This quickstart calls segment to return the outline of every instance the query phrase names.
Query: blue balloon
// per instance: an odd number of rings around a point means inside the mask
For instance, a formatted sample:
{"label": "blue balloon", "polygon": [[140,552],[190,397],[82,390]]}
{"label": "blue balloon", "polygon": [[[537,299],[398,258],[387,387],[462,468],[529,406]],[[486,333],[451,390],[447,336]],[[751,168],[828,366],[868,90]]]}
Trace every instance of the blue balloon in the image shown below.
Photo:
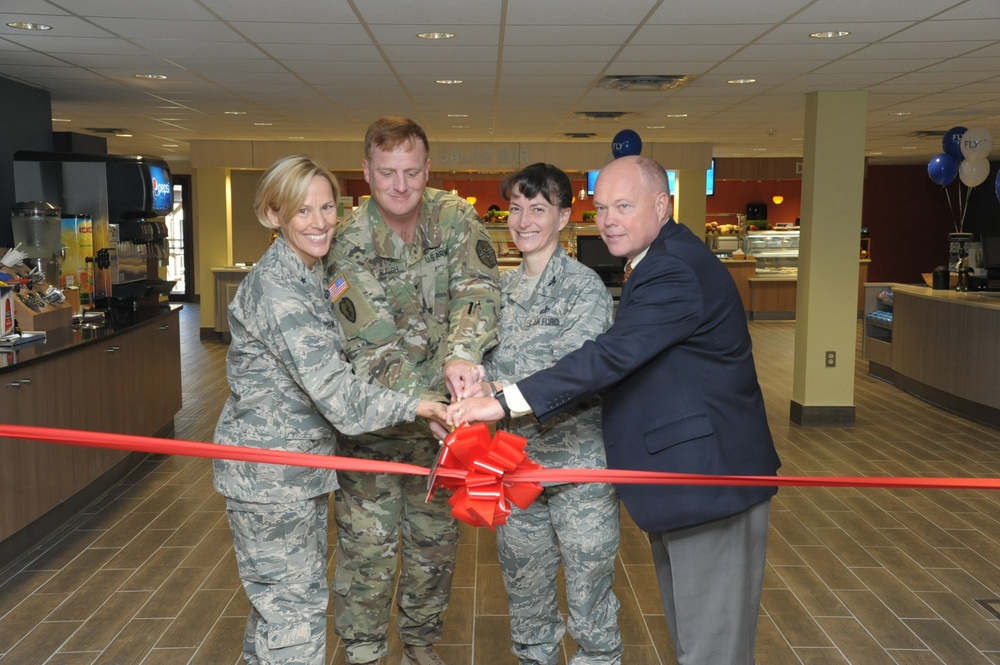
{"label": "blue balloon", "polygon": [[1000,200],[1000,172],[998,172],[996,179],[995,185],[995,189],[998,200]]}
{"label": "blue balloon", "polygon": [[632,155],[637,155],[641,154],[642,146],[642,141],[638,133],[630,129],[623,129],[617,133],[613,139],[612,148],[612,153],[615,158]]}
{"label": "blue balloon", "polygon": [[958,162],[948,154],[939,154],[931,158],[928,167],[928,174],[932,181],[941,186],[946,186],[952,182],[958,174]]}
{"label": "blue balloon", "polygon": [[944,153],[952,157],[956,162],[960,162],[964,160],[964,156],[962,152],[961,145],[962,138],[968,128],[961,126],[955,126],[946,132],[942,140],[942,146]]}

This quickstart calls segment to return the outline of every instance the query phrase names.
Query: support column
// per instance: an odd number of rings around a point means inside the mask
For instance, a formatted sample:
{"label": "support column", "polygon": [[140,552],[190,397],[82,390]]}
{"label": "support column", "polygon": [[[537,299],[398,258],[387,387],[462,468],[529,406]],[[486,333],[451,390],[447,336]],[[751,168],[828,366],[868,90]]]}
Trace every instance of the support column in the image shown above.
{"label": "support column", "polygon": [[231,189],[228,168],[195,168],[193,172],[193,189],[199,193],[196,199],[197,238],[196,249],[197,279],[196,283],[200,298],[200,335],[202,339],[216,337],[215,328],[216,323],[215,278],[211,267],[232,265]]}
{"label": "support column", "polygon": [[695,169],[683,169],[677,171],[676,186],[677,191],[673,192],[674,209],[673,213],[675,220],[691,229],[697,237],[703,238],[705,234],[705,226],[707,206],[705,185],[707,171]]}
{"label": "support column", "polygon": [[865,163],[864,153],[867,110],[867,91],[815,92],[807,95],[802,190],[801,231],[797,291],[794,363],[790,421],[803,426],[853,426],[855,421],[854,384],[859,266],[859,248]]}

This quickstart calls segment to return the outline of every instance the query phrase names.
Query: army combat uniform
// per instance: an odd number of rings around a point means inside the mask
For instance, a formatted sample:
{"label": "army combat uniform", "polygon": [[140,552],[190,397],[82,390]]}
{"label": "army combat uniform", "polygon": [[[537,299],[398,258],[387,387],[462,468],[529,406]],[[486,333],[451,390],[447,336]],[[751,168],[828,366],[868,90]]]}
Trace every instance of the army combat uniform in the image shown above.
{"label": "army combat uniform", "polygon": [[[347,338],[344,348],[358,375],[403,392],[444,399],[443,367],[448,360],[461,359],[480,364],[483,353],[495,344],[499,293],[496,256],[488,236],[471,203],[444,191],[428,188],[424,192],[413,240],[408,244],[385,224],[375,203],[369,198],[341,224],[333,244],[330,277],[344,279],[345,292],[333,304]],[[399,634],[404,645],[429,646],[441,639],[441,615],[448,605],[459,531],[443,492],[426,504],[427,486],[424,477],[343,472],[334,504],[339,536],[334,581],[335,626],[350,663],[371,662],[387,654],[387,634],[400,541],[402,536],[402,564],[397,597]],[[424,425],[398,427],[340,441],[342,455],[405,462],[431,467],[440,446]]]}
{"label": "army combat uniform", "polygon": [[[564,565],[569,632],[579,647],[570,664],[620,663],[623,646],[617,623],[619,602],[611,589],[620,537],[618,496],[612,484],[595,483],[549,485],[526,511],[514,507],[505,525],[497,528],[497,547],[508,599],[513,650],[522,665],[554,665],[559,661],[561,640],[566,629],[557,604],[557,578],[560,562]],[[612,325],[613,304],[606,288],[594,271],[568,257],[559,245],[538,278],[527,278],[523,267],[502,275],[502,304],[499,327],[500,343],[486,358],[487,379],[511,383],[548,367]],[[540,426],[533,416],[503,421],[497,426],[528,439],[526,451],[532,459],[549,468],[606,468],[599,401],[595,399],[566,411]]]}
{"label": "army combat uniform", "polygon": [[[336,454],[334,429],[353,434],[415,419],[419,400],[366,382],[352,375],[352,366],[341,356],[341,331],[330,309],[330,296],[322,260],[310,271],[280,235],[242,282],[227,314],[232,337],[227,357],[227,377],[231,393],[221,412],[213,440],[221,444],[324,454]],[[214,460],[214,488],[227,498],[227,511],[241,579],[251,604],[244,641],[244,659],[248,665],[263,663],[322,665],[325,661],[326,611],[329,595],[326,573],[329,493],[337,487],[336,471],[331,470],[224,460]]]}

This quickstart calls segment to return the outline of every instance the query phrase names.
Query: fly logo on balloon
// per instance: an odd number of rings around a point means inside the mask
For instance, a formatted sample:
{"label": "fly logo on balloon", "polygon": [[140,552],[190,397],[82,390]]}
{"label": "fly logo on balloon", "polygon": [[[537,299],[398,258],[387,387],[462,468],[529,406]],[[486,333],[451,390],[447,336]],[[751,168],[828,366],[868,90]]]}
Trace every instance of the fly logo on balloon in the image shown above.
{"label": "fly logo on balloon", "polygon": [[[932,181],[944,188],[951,209],[951,197],[946,187],[957,178],[960,178],[958,204],[958,214],[954,221],[956,232],[962,232],[971,189],[983,183],[988,177],[990,173],[989,155],[993,148],[993,139],[989,130],[982,127],[968,128],[957,126],[945,132],[942,142],[943,153],[933,156],[928,164],[928,174]],[[963,203],[961,188],[962,183],[969,188],[965,194],[965,200]],[[1000,199],[1000,174],[997,175],[997,194]]]}

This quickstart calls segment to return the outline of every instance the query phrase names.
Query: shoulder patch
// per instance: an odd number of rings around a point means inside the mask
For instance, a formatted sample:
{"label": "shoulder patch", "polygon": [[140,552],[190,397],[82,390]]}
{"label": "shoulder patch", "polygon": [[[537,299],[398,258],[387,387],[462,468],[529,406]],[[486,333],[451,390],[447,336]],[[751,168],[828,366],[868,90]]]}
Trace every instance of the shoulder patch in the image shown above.
{"label": "shoulder patch", "polygon": [[497,258],[491,242],[484,239],[477,240],[476,249],[476,253],[482,263],[489,268],[493,268],[497,266]]}
{"label": "shoulder patch", "polygon": [[357,313],[354,305],[352,301],[349,297],[344,297],[340,299],[338,307],[342,315],[351,323],[355,323],[357,319]]}

